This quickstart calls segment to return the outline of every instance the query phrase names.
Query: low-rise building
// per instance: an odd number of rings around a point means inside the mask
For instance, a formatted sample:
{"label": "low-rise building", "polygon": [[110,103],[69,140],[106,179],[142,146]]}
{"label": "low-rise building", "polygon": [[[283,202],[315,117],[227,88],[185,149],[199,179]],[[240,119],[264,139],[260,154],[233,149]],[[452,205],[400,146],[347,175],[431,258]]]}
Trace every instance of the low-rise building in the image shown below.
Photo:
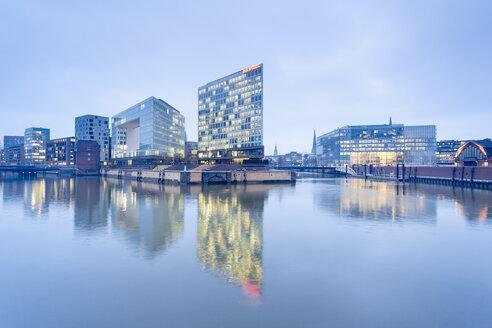
{"label": "low-rise building", "polygon": [[62,138],[50,140],[47,142],[46,157],[46,164],[53,166],[73,166],[75,163],[75,137],[69,137],[65,138]]}
{"label": "low-rise building", "polygon": [[359,165],[363,164],[381,166],[401,164],[418,165],[436,165],[436,125],[412,126],[406,126],[402,124],[392,124],[390,119],[390,124],[374,125],[348,126],[342,127],[318,137],[316,150],[320,165],[329,166],[352,165]]}
{"label": "low-rise building", "polygon": [[455,165],[460,166],[492,166],[492,139],[484,139],[480,140],[469,141],[464,144],[458,150],[455,157]]}

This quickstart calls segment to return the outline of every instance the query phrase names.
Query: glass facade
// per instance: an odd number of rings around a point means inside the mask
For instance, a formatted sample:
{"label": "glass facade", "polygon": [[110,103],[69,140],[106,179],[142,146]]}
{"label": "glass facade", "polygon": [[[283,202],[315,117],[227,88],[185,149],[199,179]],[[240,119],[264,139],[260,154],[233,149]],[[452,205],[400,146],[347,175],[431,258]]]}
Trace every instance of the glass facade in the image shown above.
{"label": "glass facade", "polygon": [[24,143],[24,137],[22,136],[4,136],[4,150],[8,150],[9,147],[16,146]]}
{"label": "glass facade", "polygon": [[455,165],[455,157],[458,150],[465,142],[456,140],[443,140],[437,142],[437,146],[436,155],[438,165]]}
{"label": "glass facade", "polygon": [[436,127],[432,125],[426,126],[405,126],[401,124],[392,124],[388,125],[346,126],[332,131],[317,138],[317,156],[321,165],[333,166],[366,164],[380,166],[402,164],[425,165],[432,165],[436,163]]}
{"label": "glass facade", "polygon": [[184,158],[185,130],[185,121],[183,115],[177,110],[162,100],[154,97],[151,97],[112,117],[112,155],[114,159],[121,158],[148,156],[159,156],[173,158]]}
{"label": "glass facade", "polygon": [[44,164],[46,159],[46,150],[47,142],[50,138],[50,129],[32,127],[25,130],[24,139],[24,154],[25,158],[24,162],[28,165],[35,165]]}
{"label": "glass facade", "polygon": [[200,161],[218,162],[223,161],[230,161],[254,158],[263,158],[264,154],[263,141],[263,65],[259,64],[242,70],[207,84],[198,89],[198,156]]}

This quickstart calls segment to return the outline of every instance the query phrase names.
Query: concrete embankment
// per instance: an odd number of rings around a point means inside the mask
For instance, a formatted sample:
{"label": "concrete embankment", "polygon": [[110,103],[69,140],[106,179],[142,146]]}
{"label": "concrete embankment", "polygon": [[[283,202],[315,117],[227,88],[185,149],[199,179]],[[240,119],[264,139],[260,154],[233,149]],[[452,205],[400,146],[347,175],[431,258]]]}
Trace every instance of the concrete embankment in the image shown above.
{"label": "concrete embankment", "polygon": [[454,166],[411,166],[399,165],[395,166],[373,167],[366,165],[353,166],[353,168],[358,177],[362,177],[366,178],[392,180],[427,183],[453,185],[457,186],[474,187],[486,189],[492,189],[492,167],[476,167]]}
{"label": "concrete embankment", "polygon": [[140,181],[144,181],[169,184],[199,184],[222,183],[290,183],[295,180],[295,176],[289,171],[182,171],[160,170],[117,169],[101,169],[101,175],[103,176],[124,179],[130,179]]}

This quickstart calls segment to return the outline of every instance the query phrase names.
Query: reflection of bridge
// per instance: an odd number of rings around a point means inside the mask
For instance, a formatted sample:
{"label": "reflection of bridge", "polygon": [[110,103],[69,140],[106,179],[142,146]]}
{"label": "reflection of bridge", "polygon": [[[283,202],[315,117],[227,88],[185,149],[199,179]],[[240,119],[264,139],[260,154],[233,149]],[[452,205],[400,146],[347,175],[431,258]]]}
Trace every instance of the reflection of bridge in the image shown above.
{"label": "reflection of bridge", "polygon": [[318,173],[325,174],[340,175],[344,175],[347,173],[339,171],[336,167],[313,166],[278,166],[280,167],[275,167],[275,169],[284,170],[289,170],[293,172],[301,172]]}
{"label": "reflection of bridge", "polygon": [[57,171],[59,170],[59,168],[53,167],[35,166],[13,165],[0,165],[0,172],[12,172],[22,174],[37,174],[38,172]]}

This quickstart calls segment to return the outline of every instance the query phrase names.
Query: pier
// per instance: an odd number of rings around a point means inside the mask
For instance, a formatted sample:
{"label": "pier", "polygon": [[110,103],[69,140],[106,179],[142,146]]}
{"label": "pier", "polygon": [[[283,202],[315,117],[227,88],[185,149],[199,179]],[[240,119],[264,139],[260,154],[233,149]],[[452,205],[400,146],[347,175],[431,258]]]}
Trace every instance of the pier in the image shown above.
{"label": "pier", "polygon": [[295,175],[290,171],[270,170],[248,171],[234,171],[230,170],[226,171],[198,170],[177,170],[155,169],[101,169],[101,175],[104,177],[109,177],[121,179],[128,179],[166,184],[230,184],[263,183],[290,183],[295,181]]}

